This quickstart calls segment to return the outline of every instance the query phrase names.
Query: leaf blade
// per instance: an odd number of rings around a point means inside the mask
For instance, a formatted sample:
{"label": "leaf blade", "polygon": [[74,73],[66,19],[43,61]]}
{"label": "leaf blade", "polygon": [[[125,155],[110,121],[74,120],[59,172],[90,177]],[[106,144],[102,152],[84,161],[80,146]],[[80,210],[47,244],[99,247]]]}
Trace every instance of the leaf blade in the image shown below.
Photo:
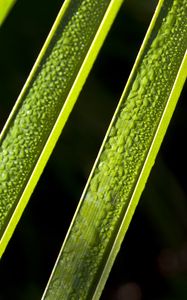
{"label": "leaf blade", "polygon": [[1,198],[0,207],[0,230],[1,234],[0,249],[0,256],[1,256],[16,226],[49,157],[74,105],[89,72],[111,25],[122,3],[122,0],[117,1],[79,0],[74,1],[66,0],[63,5],[28,79],[5,125],[0,137],[0,168],[2,172],[0,179],[0,194]]}
{"label": "leaf blade", "polygon": [[16,0],[1,0],[0,3],[0,25],[1,27],[8,14],[16,2]]}
{"label": "leaf blade", "polygon": [[[75,214],[43,296],[42,300],[75,298],[86,299],[98,299],[101,294],[103,287],[130,221],[154,161],[175,106],[186,76],[186,28],[183,17],[186,10],[186,4],[181,1],[160,1],[143,44],[129,80],[108,130]],[[176,40],[181,41],[176,46]],[[167,57],[172,63],[168,63]],[[174,84],[175,89],[171,88]]]}

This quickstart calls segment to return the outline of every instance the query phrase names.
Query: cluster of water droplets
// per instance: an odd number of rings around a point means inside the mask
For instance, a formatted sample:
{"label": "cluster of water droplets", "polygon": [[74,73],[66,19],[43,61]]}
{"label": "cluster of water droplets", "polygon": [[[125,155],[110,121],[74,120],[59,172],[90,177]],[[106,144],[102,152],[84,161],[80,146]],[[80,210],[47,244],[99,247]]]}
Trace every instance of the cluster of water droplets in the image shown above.
{"label": "cluster of water droplets", "polygon": [[36,70],[22,98],[18,109],[0,143],[0,232],[8,219],[11,211],[17,204],[17,200],[22,193],[45,144],[54,125],[82,63],[99,26],[108,5],[109,1],[73,0],[69,5],[50,43],[48,48]]}
{"label": "cluster of water droplets", "polygon": [[185,17],[186,8],[183,1],[178,0],[176,1],[169,1],[162,9],[163,17],[158,19],[156,29],[152,34],[146,47],[137,71],[135,75],[130,88],[123,97],[120,108],[117,113],[104,147],[89,185],[83,198],[82,204],[71,229],[71,235],[68,236],[50,285],[45,300],[60,299],[88,299],[92,298],[92,290],[96,281],[97,275],[100,271],[108,256],[115,234],[118,230],[122,219],[126,210],[129,200],[148,151],[152,142],[154,135],[162,115],[174,81],[186,49],[186,37],[187,31]]}

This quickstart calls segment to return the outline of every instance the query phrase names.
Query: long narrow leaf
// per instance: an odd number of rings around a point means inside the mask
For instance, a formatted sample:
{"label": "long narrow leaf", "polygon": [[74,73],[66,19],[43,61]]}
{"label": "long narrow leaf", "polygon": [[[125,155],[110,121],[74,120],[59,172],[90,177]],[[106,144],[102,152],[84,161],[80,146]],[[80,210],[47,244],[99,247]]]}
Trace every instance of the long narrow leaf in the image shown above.
{"label": "long narrow leaf", "polygon": [[70,227],[50,279],[43,296],[42,300],[83,299],[98,299],[100,295],[131,219],[153,164],[169,123],[187,74],[187,59],[186,55],[187,39],[186,13],[187,9],[187,2],[183,0],[160,0],[126,87],[107,133]]}
{"label": "long narrow leaf", "polygon": [[8,14],[12,8],[16,1],[17,0],[0,0],[0,26],[1,26]]}
{"label": "long narrow leaf", "polygon": [[66,0],[58,16],[47,40],[23,89],[4,128],[0,138],[0,248],[0,256],[1,256],[23,211],[55,144],[66,121],[89,72],[99,50],[110,27],[121,4],[122,0],[117,1],[113,0],[73,0],[75,1]]}

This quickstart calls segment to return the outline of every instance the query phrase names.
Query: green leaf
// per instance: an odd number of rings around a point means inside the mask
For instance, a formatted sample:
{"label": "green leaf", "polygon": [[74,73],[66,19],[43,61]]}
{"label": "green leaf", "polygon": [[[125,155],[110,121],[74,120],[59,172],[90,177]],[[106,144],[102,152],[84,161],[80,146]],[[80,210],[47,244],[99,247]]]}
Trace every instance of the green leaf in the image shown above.
{"label": "green leaf", "polygon": [[68,232],[42,299],[46,300],[75,299],[95,299],[99,298],[134,212],[161,144],[187,75],[187,57],[186,53],[187,43],[186,13],[187,2],[180,0],[160,0],[130,76],[99,153]]}
{"label": "green leaf", "polygon": [[0,26],[1,26],[8,14],[12,8],[16,1],[17,0],[0,0]]}
{"label": "green leaf", "polygon": [[0,256],[1,256],[7,244],[35,186],[62,130],[73,107],[101,46],[123,0],[116,1],[104,0],[76,0],[74,1],[66,0],[63,5],[42,50],[20,95],[2,132],[0,139],[0,231],[1,238],[0,243]]}

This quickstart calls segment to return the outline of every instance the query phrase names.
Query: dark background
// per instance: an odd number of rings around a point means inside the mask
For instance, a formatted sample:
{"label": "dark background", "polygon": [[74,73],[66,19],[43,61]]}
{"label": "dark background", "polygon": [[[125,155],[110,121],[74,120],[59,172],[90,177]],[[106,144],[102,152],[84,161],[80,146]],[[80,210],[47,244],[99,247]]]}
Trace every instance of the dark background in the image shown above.
{"label": "dark background", "polygon": [[[35,190],[8,246],[0,262],[0,300],[27,300],[40,299],[59,251],[64,238],[103,138],[135,59],[156,5],[157,0],[126,0],[112,28],[84,87],[78,101]],[[187,109],[185,101],[186,90],[184,89],[155,164],[143,194],[106,285],[101,300],[180,300],[187,299],[187,196],[186,175],[187,164],[186,153],[186,115]],[[63,2],[59,0],[19,0],[0,29],[0,127],[2,128],[41,48]]]}

